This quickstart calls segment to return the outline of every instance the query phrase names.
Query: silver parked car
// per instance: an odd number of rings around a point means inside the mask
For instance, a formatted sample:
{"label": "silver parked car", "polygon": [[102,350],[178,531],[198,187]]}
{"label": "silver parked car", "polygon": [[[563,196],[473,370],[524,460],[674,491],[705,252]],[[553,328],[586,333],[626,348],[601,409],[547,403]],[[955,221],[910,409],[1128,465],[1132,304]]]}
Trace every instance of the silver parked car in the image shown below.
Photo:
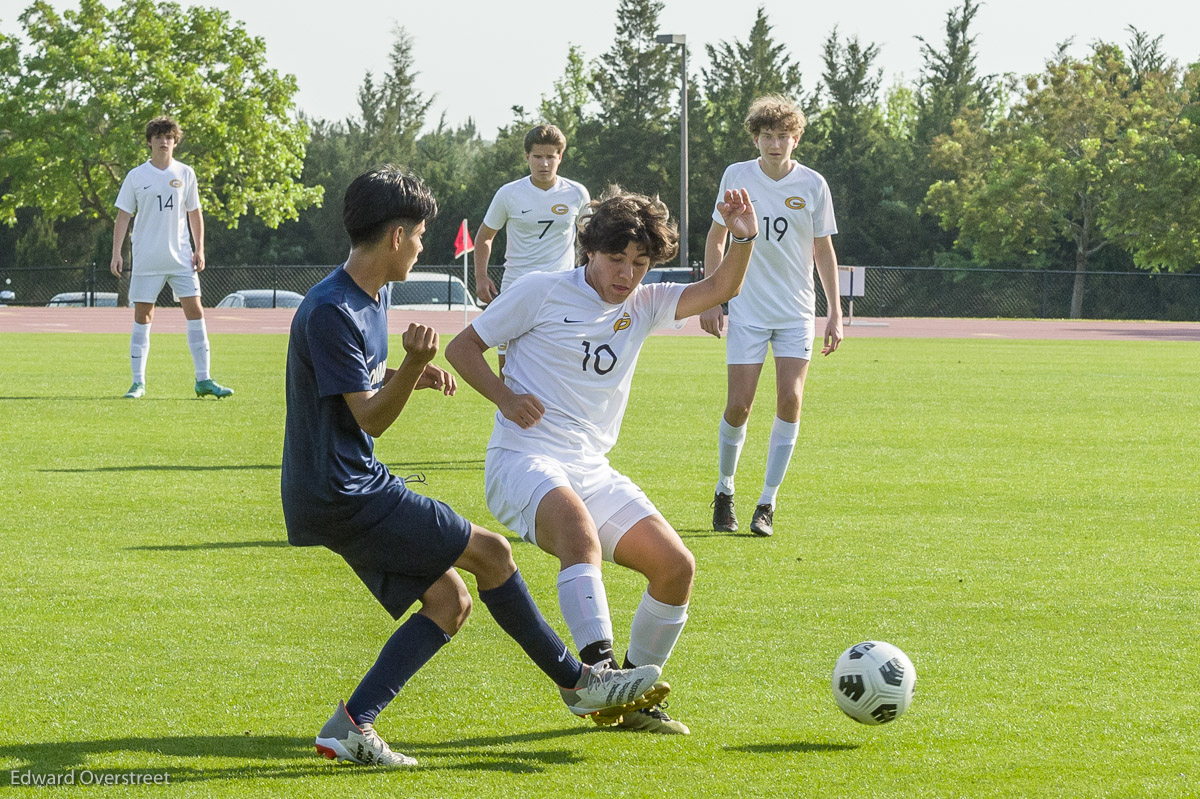
{"label": "silver parked car", "polygon": [[65,292],[54,295],[46,306],[51,307],[83,307],[91,305],[97,307],[117,307],[117,292],[87,292],[77,291],[75,292]]}
{"label": "silver parked car", "polygon": [[390,308],[405,310],[463,310],[465,301],[467,309],[474,310],[480,307],[476,299],[468,290],[461,279],[452,275],[432,273],[410,273],[406,280],[391,282]]}
{"label": "silver parked car", "polygon": [[217,304],[216,308],[297,308],[303,299],[303,295],[293,291],[272,289],[247,289],[233,292],[227,295]]}

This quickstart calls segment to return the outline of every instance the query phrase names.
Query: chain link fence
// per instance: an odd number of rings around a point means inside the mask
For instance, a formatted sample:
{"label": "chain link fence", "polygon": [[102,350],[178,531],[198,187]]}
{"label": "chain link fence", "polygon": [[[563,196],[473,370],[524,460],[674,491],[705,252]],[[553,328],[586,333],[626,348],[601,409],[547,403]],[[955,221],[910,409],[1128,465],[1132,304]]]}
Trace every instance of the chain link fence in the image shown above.
{"label": "chain link fence", "polygon": [[[1067,271],[985,269],[946,269],[891,266],[866,266],[865,295],[854,298],[855,316],[895,317],[1069,318],[1075,273]],[[1200,273],[1091,272],[1086,274],[1082,317],[1093,319],[1140,319],[1174,321],[1200,321]],[[112,294],[124,299],[126,289],[104,268],[37,267],[0,269],[0,291],[12,291],[8,305],[48,305],[60,294],[75,292],[83,295],[76,304],[88,304],[98,295],[105,304],[113,304]],[[286,290],[303,294],[332,270],[332,266],[210,266],[202,273],[203,305],[214,306],[230,292],[249,289]],[[463,265],[417,265],[416,271],[447,276],[447,308],[451,307],[450,283],[463,280]],[[168,287],[160,297],[160,306],[176,305]],[[492,266],[488,272],[498,286],[504,269]],[[824,293],[817,291],[817,314],[825,314]],[[473,268],[469,268],[466,282],[470,293],[475,296]]]}

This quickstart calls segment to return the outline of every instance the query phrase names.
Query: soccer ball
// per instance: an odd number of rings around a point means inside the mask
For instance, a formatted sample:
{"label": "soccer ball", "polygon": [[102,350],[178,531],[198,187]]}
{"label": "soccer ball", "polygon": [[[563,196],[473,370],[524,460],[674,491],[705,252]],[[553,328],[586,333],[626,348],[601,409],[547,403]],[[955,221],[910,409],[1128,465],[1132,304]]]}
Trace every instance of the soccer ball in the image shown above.
{"label": "soccer ball", "polygon": [[843,712],[854,720],[867,725],[885,724],[898,718],[911,704],[916,682],[916,671],[910,659],[898,647],[882,641],[866,641],[850,647],[839,657],[833,671],[832,688],[835,700]]}

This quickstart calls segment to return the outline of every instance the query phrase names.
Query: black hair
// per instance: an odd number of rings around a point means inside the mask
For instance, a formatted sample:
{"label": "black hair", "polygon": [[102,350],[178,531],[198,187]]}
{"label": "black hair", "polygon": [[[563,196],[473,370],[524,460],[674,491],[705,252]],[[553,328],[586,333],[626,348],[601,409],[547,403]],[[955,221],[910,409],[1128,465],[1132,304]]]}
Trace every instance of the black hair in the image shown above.
{"label": "black hair", "polygon": [[344,195],[343,224],[353,246],[374,243],[390,225],[414,226],[422,221],[429,222],[437,216],[437,203],[430,189],[418,178],[406,169],[388,164],[361,174],[351,182]]}

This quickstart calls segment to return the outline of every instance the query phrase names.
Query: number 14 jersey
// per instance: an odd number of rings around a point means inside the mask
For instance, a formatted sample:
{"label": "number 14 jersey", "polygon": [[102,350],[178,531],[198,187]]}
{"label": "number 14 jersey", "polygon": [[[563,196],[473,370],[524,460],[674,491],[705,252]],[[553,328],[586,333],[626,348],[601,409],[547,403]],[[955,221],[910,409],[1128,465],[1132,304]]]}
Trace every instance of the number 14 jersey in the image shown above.
{"label": "number 14 jersey", "polygon": [[[794,161],[791,171],[778,182],[767,177],[757,159],[730,165],[724,172],[716,201],[722,200],[727,189],[747,188],[756,213],[759,231],[741,292],[729,302],[731,321],[759,328],[784,328],[797,326],[802,318],[812,317],[815,310],[813,239],[837,233],[831,195],[825,179],[817,172]],[[722,217],[714,205],[713,222],[724,224]]]}
{"label": "number 14 jersey", "polygon": [[497,411],[489,447],[571,458],[603,456],[615,445],[629,396],[634,368],[644,341],[654,330],[674,325],[677,303],[687,284],[663,283],[639,285],[622,304],[607,304],[585,280],[585,266],[563,273],[536,273],[527,276],[499,295],[471,325],[489,347],[508,341],[504,374],[505,383],[516,393],[536,395],[546,409],[540,422],[525,431]]}

